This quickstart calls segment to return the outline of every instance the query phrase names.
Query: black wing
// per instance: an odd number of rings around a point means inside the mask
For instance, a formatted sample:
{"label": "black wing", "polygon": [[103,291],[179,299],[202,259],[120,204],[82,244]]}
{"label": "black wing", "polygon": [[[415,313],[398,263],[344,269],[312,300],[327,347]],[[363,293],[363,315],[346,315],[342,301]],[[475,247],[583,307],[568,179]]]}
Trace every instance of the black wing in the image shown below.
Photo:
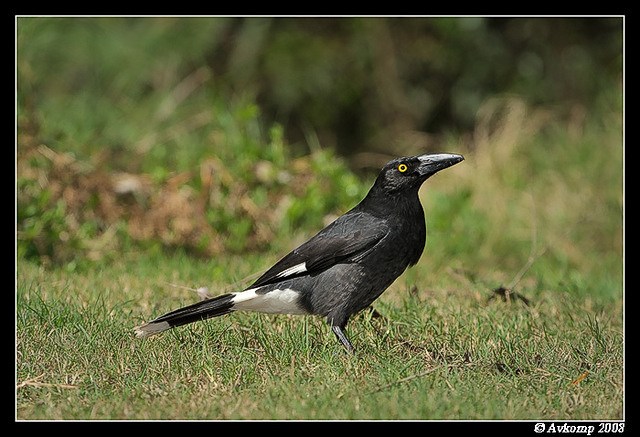
{"label": "black wing", "polygon": [[277,282],[284,279],[317,273],[339,263],[356,261],[362,258],[388,234],[389,228],[385,220],[362,212],[349,212],[333,222],[309,240],[288,254],[267,271],[254,283],[248,288],[253,288]]}

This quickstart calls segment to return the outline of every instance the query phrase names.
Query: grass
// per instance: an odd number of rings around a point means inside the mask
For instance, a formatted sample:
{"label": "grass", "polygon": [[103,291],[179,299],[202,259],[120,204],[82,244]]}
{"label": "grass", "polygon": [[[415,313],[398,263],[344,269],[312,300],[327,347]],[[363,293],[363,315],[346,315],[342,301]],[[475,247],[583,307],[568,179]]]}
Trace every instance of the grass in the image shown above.
{"label": "grass", "polygon": [[[623,358],[622,327],[613,307],[595,312],[570,293],[552,290],[536,293],[534,305],[492,299],[484,286],[462,286],[456,274],[444,280],[457,289],[441,288],[430,290],[416,289],[402,279],[389,291],[400,304],[390,304],[384,299],[375,306],[379,315],[367,311],[354,319],[348,329],[359,352],[355,358],[348,357],[319,318],[238,314],[182,328],[145,341],[134,340],[130,329],[144,319],[194,299],[190,292],[163,285],[179,278],[196,281],[195,273],[208,271],[208,263],[177,255],[152,259],[123,260],[89,275],[68,275],[61,271],[49,272],[30,262],[19,263],[17,330],[17,418],[22,419],[519,419],[620,419],[623,411]],[[250,261],[233,259],[222,261],[231,277],[213,279],[220,286],[246,274],[244,270],[263,261],[257,257]]]}
{"label": "grass", "polygon": [[[558,109],[532,107],[516,97],[490,99],[478,113],[477,128],[468,136],[452,135],[441,143],[441,151],[464,153],[467,160],[427,181],[421,195],[427,218],[427,247],[419,263],[398,279],[373,307],[352,319],[347,329],[358,355],[349,358],[321,318],[239,314],[182,327],[143,341],[133,337],[133,326],[198,298],[193,292],[170,286],[207,287],[215,294],[247,285],[247,280],[319,230],[324,221],[354,205],[373,182],[371,178],[358,179],[338,157],[316,145],[308,156],[292,156],[280,126],[263,126],[258,105],[240,96],[225,102],[210,84],[198,43],[185,52],[180,41],[206,41],[216,28],[203,28],[185,40],[121,22],[126,41],[140,41],[156,58],[151,69],[131,51],[109,48],[94,52],[88,38],[70,54],[59,40],[92,30],[84,20],[61,34],[51,20],[33,20],[20,27],[19,46],[16,313],[16,418],[20,420],[270,419],[617,420],[625,419],[623,255],[623,167],[621,87],[613,84],[591,108],[574,107],[567,117]],[[146,189],[124,199],[109,192],[108,175],[122,171],[143,182]],[[132,225],[160,219],[144,240],[132,235]],[[74,74],[76,93],[68,93],[67,73]],[[181,71],[179,52],[194,71]],[[204,213],[193,206],[206,199]],[[108,44],[118,45],[117,31]]]}

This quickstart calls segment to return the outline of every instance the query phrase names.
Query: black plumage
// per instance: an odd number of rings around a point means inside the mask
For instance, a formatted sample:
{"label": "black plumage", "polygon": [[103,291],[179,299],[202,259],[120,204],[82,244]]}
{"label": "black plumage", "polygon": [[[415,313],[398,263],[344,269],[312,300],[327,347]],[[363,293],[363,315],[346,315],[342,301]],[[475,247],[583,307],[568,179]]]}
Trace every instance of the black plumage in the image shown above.
{"label": "black plumage", "polygon": [[425,247],[426,231],[424,212],[419,200],[418,191],[423,182],[437,172],[464,160],[460,154],[426,154],[393,160],[384,166],[371,189],[360,203],[280,260],[244,291],[222,295],[178,309],[135,328],[138,336],[152,335],[177,326],[242,310],[272,313],[323,315],[337,337],[350,353],[355,350],[343,331],[350,317],[367,307],[385,291],[406,268],[417,263]]}

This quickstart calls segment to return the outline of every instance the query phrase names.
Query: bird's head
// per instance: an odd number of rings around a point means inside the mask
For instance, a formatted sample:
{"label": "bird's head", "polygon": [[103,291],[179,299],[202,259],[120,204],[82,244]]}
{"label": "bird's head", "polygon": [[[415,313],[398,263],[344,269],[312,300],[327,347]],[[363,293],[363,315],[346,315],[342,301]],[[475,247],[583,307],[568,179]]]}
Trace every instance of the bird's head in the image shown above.
{"label": "bird's head", "polygon": [[439,171],[449,167],[463,160],[464,156],[456,154],[424,154],[416,156],[399,158],[391,161],[384,166],[379,175],[374,185],[386,193],[392,194],[401,191],[406,191],[419,188],[424,181]]}

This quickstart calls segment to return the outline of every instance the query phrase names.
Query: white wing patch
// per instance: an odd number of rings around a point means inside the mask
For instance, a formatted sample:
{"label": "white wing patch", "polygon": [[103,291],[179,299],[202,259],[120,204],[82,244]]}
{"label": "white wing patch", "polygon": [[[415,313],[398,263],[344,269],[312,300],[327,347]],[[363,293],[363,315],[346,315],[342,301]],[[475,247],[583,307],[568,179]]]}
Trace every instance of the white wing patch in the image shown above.
{"label": "white wing patch", "polygon": [[254,288],[237,293],[233,300],[233,311],[252,311],[276,314],[307,314],[307,311],[298,304],[300,292],[290,289],[276,289],[263,294],[255,292],[260,288]]}
{"label": "white wing patch", "polygon": [[302,262],[304,263],[301,263],[284,270],[276,275],[277,278],[282,278],[286,277],[300,273],[303,273],[307,271],[306,262]]}

